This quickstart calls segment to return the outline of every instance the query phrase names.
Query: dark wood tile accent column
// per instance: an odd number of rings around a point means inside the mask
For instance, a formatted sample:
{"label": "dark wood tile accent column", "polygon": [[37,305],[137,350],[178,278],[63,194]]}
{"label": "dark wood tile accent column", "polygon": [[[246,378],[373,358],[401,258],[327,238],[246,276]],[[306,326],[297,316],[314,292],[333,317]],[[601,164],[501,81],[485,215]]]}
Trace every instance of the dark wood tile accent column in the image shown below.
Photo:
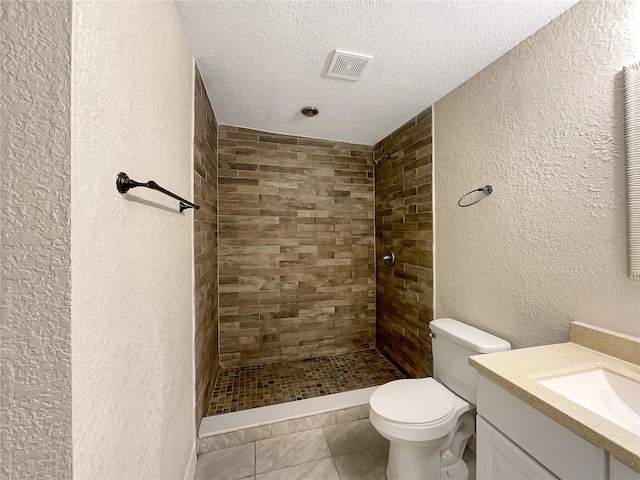
{"label": "dark wood tile accent column", "polygon": [[218,190],[217,179],[217,140],[218,125],[199,72],[196,66],[194,145],[194,201],[201,206],[200,210],[194,210],[195,300],[196,329],[195,334],[196,388],[196,422],[198,426],[201,419],[207,413],[219,367],[218,350],[218,276],[217,201]]}
{"label": "dark wood tile accent column", "polygon": [[[433,318],[433,261],[432,242],[433,234],[432,211],[432,117],[430,107],[375,145],[374,156],[378,158],[387,153],[391,154],[391,160],[381,160],[375,171],[376,249],[377,253],[376,276],[376,345],[379,351],[392,361],[408,376],[420,377],[432,374],[432,359],[428,325]],[[381,259],[385,251],[390,248],[396,253],[396,264],[392,267],[386,266]]]}

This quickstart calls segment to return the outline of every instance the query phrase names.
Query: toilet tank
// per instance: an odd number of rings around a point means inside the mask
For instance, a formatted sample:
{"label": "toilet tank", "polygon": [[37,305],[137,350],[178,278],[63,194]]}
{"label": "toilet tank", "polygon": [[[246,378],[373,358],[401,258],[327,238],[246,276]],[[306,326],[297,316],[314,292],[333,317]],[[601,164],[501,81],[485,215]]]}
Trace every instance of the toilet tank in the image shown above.
{"label": "toilet tank", "polygon": [[472,404],[476,405],[477,387],[477,371],[468,365],[468,356],[510,350],[511,346],[509,342],[483,331],[448,317],[430,321],[434,374],[435,379]]}

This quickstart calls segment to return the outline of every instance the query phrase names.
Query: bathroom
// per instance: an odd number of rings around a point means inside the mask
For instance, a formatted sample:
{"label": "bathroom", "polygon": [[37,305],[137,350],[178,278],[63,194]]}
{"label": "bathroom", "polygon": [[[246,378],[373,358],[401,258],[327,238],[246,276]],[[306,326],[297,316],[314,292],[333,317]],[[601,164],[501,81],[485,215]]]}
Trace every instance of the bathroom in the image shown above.
{"label": "bathroom", "polygon": [[[430,321],[451,317],[509,342],[515,352],[569,341],[573,321],[634,337],[640,337],[640,282],[628,277],[623,68],[640,60],[638,1],[555,2],[241,2],[3,2],[3,109],[2,272],[2,478],[194,478],[199,434],[209,415],[216,379],[226,371],[294,360],[322,371],[319,359],[371,353],[362,363],[384,362],[372,369],[371,382],[378,385],[402,376],[415,379],[434,374]],[[336,48],[374,57],[358,82],[325,76]],[[140,182],[152,181],[201,207],[177,212],[177,200],[142,187],[121,195],[112,185],[119,171]],[[334,398],[336,392],[323,380],[293,394],[294,404]],[[457,206],[464,193],[491,184],[493,192],[468,209]],[[366,418],[353,419],[359,399],[330,408],[365,426]],[[431,26],[453,24],[450,36],[431,33]],[[317,460],[332,471],[319,478],[336,478],[328,457]],[[305,117],[302,107],[318,107],[318,116]],[[389,249],[396,255],[393,267],[382,261]],[[377,455],[377,446],[348,453]],[[445,59],[436,55],[446,47],[458,47]],[[353,358],[338,367],[347,370],[363,358]],[[368,372],[358,366],[353,376],[362,381]],[[244,477],[267,476],[253,467]]]}

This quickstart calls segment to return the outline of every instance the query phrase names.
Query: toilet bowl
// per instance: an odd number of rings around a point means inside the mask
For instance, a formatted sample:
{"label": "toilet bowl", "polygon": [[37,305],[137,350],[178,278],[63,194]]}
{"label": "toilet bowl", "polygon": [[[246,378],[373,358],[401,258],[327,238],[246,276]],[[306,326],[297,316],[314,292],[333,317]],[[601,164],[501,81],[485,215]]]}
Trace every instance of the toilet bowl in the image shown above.
{"label": "toilet bowl", "polygon": [[468,480],[468,469],[462,458],[467,441],[474,431],[475,423],[471,410],[473,406],[447,389],[432,378],[423,379],[395,380],[377,389],[372,395],[370,401],[370,421],[380,434],[390,442],[389,458],[386,473],[389,480],[404,480],[447,479]]}
{"label": "toilet bowl", "polygon": [[468,480],[469,474],[468,469],[462,457],[468,440],[475,430],[475,422],[473,413],[477,392],[477,373],[467,364],[470,355],[510,350],[510,344],[504,340],[465,324],[449,318],[433,320],[430,324],[433,356],[434,378],[393,380],[375,390],[370,399],[370,421],[380,434],[390,442],[389,455],[386,471],[387,480]]}

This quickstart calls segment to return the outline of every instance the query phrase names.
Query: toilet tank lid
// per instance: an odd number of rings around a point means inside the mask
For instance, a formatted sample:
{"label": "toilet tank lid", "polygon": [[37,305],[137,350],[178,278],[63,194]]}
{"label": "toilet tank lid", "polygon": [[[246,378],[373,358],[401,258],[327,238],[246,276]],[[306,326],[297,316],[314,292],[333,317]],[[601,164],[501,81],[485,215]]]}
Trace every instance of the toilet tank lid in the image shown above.
{"label": "toilet tank lid", "polygon": [[489,353],[510,350],[511,346],[510,343],[500,338],[471,326],[450,318],[442,318],[431,321],[429,325],[432,332],[447,338],[478,353]]}

